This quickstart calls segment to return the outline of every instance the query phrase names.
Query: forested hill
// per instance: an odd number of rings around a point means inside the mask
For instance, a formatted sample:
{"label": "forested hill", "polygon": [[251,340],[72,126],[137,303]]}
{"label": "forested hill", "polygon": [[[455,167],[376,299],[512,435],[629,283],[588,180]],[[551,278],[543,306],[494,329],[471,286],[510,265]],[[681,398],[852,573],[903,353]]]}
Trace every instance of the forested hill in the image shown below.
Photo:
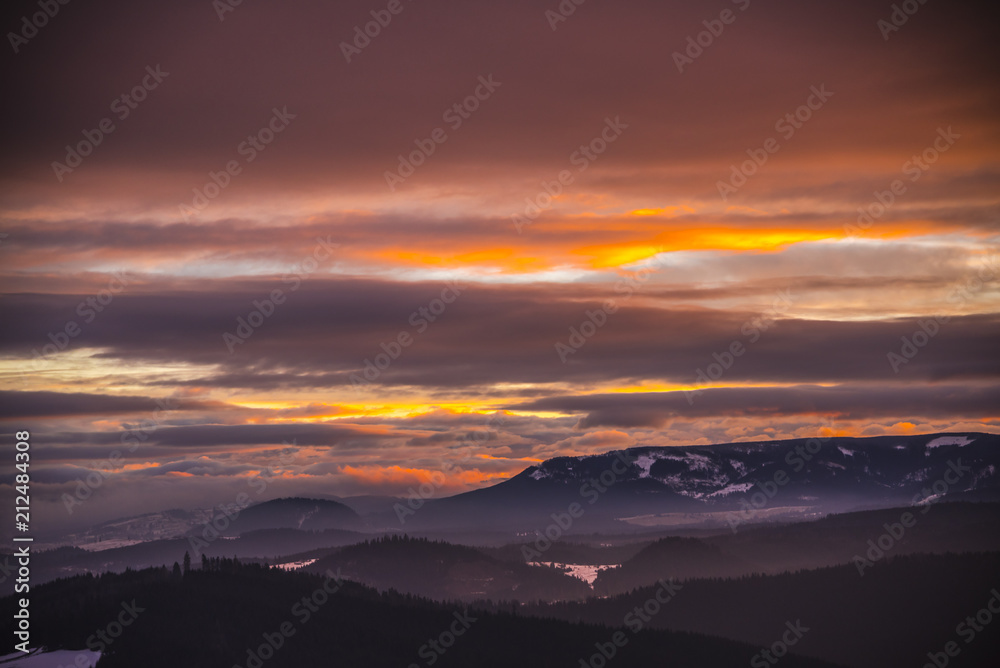
{"label": "forested hill", "polygon": [[[595,643],[610,640],[613,630],[606,627],[528,618],[511,612],[467,614],[463,607],[437,604],[394,592],[382,593],[348,582],[339,587],[327,578],[223,560],[185,574],[165,568],[56,580],[31,591],[32,643],[74,650],[101,643],[99,633],[119,631],[113,623],[123,615],[132,622],[107,646],[98,668],[226,668],[247,666],[248,648],[258,649],[269,638],[280,646],[274,652],[263,650],[265,668],[398,668],[412,665],[445,668],[540,668],[550,666],[577,666],[595,653]],[[760,648],[701,635],[644,630],[637,633],[626,631],[628,641],[613,658],[615,668],[723,666],[745,665]],[[787,655],[781,662],[784,668],[815,668],[832,665]],[[11,619],[8,615],[1,624],[5,637],[11,637]],[[337,593],[322,597],[324,583]],[[290,633],[279,643],[276,638],[283,628]],[[450,629],[463,630],[461,635],[449,638]]]}
{"label": "forested hill", "polygon": [[[927,653],[941,652],[948,642],[957,642],[961,653],[948,664],[952,668],[993,668],[1000,653],[1000,624],[986,606],[996,609],[1000,588],[1000,553],[889,556],[861,566],[854,564],[783,574],[723,579],[687,580],[675,598],[650,623],[655,627],[717,634],[723,637],[767,646],[788,622],[800,621],[809,629],[797,647],[798,652],[856,668],[884,668],[890,666],[923,666],[928,660]],[[522,613],[546,615],[569,621],[612,624],[653,594],[656,584],[606,599],[590,599],[586,604],[564,603],[524,606]],[[959,628],[971,615],[974,625],[978,615],[993,622]]]}

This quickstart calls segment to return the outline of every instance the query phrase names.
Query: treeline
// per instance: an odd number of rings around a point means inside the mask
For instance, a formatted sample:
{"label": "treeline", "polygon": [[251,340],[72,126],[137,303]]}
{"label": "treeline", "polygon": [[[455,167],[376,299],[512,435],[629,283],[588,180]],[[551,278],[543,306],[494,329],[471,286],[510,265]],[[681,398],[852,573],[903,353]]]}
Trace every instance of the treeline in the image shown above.
{"label": "treeline", "polygon": [[[350,582],[336,584],[323,576],[281,571],[258,564],[246,565],[234,559],[221,559],[178,576],[173,568],[160,568],[57,580],[32,590],[33,643],[76,651],[109,637],[99,668],[153,668],[246,666],[251,653],[268,658],[262,664],[268,668],[308,668],[334,665],[344,668],[369,668],[434,665],[443,668],[476,666],[480,668],[575,666],[596,652],[595,643],[609,641],[612,632],[608,628],[515,616],[508,613],[469,612],[390,591],[382,593]],[[614,666],[624,668],[660,665],[703,667],[745,665],[758,648],[693,634],[644,631],[629,635],[625,646],[616,650]],[[789,668],[827,665],[787,656],[782,663]],[[124,628],[114,626],[126,607],[134,612],[134,619]],[[0,627],[9,637],[11,620],[6,617]],[[461,635],[448,637],[457,628],[465,629]]]}

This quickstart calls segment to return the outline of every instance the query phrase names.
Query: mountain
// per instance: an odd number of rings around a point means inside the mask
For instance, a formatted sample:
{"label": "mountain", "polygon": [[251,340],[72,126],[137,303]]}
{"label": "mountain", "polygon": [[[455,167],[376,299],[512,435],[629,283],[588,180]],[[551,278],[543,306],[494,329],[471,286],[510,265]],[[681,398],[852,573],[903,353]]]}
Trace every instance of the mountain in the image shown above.
{"label": "mountain", "polygon": [[547,533],[550,539],[588,532],[634,530],[655,527],[735,527],[756,523],[820,517],[826,514],[948,500],[1000,501],[1000,435],[975,433],[859,438],[837,437],[719,445],[635,448],[586,457],[563,457],[549,460],[495,486],[428,502],[417,509],[378,518],[381,523],[405,526],[406,530],[486,526],[518,532]]}
{"label": "mountain", "polygon": [[[526,617],[510,611],[487,612],[440,604],[392,592],[381,593],[351,582],[222,560],[203,570],[173,574],[165,568],[99,576],[76,576],[31,588],[31,618],[45,621],[32,626],[32,642],[53,649],[81,650],[88,647],[103,650],[100,668],[217,668],[221,666],[248,666],[272,668],[392,668],[433,665],[439,668],[545,668],[551,666],[577,666],[597,656],[591,665],[612,665],[618,668],[721,666],[745,665],[760,648],[705,635],[623,627],[620,619],[611,628]],[[831,664],[790,654],[782,659],[782,668],[831,668]],[[15,622],[9,614],[0,621],[0,633],[10,639]],[[615,653],[611,663],[602,660],[596,644],[610,645]],[[617,628],[625,642],[620,648],[610,644]],[[15,607],[11,596],[0,600],[5,610]]]}
{"label": "mountain", "polygon": [[[363,522],[357,513],[347,505],[333,500],[298,498],[281,498],[252,505],[240,510],[238,516],[229,522],[228,527],[219,531],[224,535],[238,535],[246,532],[267,529],[295,529],[307,531],[321,531],[331,529],[357,529],[363,527]],[[222,519],[217,514],[215,520]]]}
{"label": "mountain", "polygon": [[306,572],[322,573],[328,570],[339,571],[348,579],[384,590],[389,589],[437,600],[457,600],[470,601],[480,599],[532,601],[537,600],[580,600],[591,593],[590,587],[583,582],[556,569],[502,561],[470,547],[404,536],[390,536],[345,547],[305,567]]}

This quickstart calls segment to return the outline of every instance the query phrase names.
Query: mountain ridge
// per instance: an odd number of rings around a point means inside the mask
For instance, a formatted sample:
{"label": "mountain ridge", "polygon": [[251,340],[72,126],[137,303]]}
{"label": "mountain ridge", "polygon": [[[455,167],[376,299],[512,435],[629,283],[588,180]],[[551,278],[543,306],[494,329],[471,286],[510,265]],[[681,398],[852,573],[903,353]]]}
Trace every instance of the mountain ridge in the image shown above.
{"label": "mountain ridge", "polygon": [[947,433],[867,437],[831,437],[686,446],[650,446],[611,451],[595,455],[551,458],[495,485],[440,499],[427,500],[423,508],[398,519],[395,524],[424,529],[487,524],[513,530],[539,530],[551,523],[552,514],[565,513],[575,502],[584,510],[566,531],[622,529],[645,526],[667,526],[695,522],[718,527],[780,519],[800,519],[834,513],[934,502],[940,499],[986,501],[1000,501],[1000,435],[972,432]]}

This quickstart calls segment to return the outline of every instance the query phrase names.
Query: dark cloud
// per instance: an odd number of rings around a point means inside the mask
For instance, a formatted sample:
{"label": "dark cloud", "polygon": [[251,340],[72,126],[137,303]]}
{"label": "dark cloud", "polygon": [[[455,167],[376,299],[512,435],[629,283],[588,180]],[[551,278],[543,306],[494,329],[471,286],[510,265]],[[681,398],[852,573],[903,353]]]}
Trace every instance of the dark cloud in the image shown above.
{"label": "dark cloud", "polygon": [[[599,382],[649,379],[688,384],[737,342],[747,351],[727,369],[723,382],[841,382],[857,380],[933,380],[995,378],[1000,372],[1000,360],[994,355],[1000,320],[992,315],[955,317],[895,375],[886,355],[902,350],[903,340],[921,328],[921,318],[869,321],[778,319],[769,324],[770,306],[755,312],[640,307],[618,297],[621,309],[563,364],[556,350],[556,342],[569,343],[572,327],[579,328],[601,301],[575,301],[567,287],[553,293],[545,286],[491,288],[472,284],[438,317],[419,314],[444,290],[445,283],[394,283],[381,281],[312,279],[295,292],[286,291],[287,301],[230,355],[222,334],[236,332],[238,320],[254,310],[253,301],[263,299],[282,283],[260,282],[256,290],[227,291],[223,280],[214,291],[118,297],[83,330],[72,346],[100,349],[94,356],[124,361],[183,362],[214,367],[217,371],[190,381],[164,380],[167,384],[261,389],[343,387],[362,374],[366,364],[404,331],[415,341],[373,381],[376,386],[468,387],[500,383]],[[47,333],[61,331],[73,315],[80,296],[42,295],[7,295],[0,303],[10,319],[0,342],[0,351],[27,356],[47,342]],[[617,297],[609,285],[606,298]]]}
{"label": "dark cloud", "polygon": [[841,421],[891,417],[927,419],[989,419],[1000,404],[1000,386],[931,385],[925,386],[881,386],[846,385],[832,387],[806,386],[754,388],[709,388],[695,392],[663,392],[625,395],[621,394],[552,397],[512,406],[516,410],[539,410],[586,414],[577,425],[584,430],[605,426],[661,428],[673,418],[694,419],[719,416],[774,418],[801,415],[815,419],[824,416]]}
{"label": "dark cloud", "polygon": [[[160,453],[164,452],[163,448],[203,448],[207,450],[237,446],[284,445],[355,448],[386,440],[386,436],[347,426],[303,423],[287,424],[203,425],[177,427],[169,426],[143,430],[140,425],[134,432],[135,437],[128,442],[140,442],[146,454],[147,446],[160,446]],[[121,433],[100,431],[96,432],[66,432],[50,434],[45,437],[45,441],[57,444],[78,443],[122,445]]]}
{"label": "dark cloud", "polygon": [[[620,115],[633,124],[632,134],[606,159],[608,165],[674,167],[708,159],[722,169],[773,133],[774,120],[803,103],[811,85],[828,84],[837,97],[781,157],[815,157],[846,150],[858,154],[919,151],[912,139],[915,127],[933,132],[939,123],[975,128],[995,122],[998,50],[990,29],[996,22],[996,6],[962,2],[927,5],[886,45],[876,25],[892,8],[865,2],[753,3],[682,76],[671,57],[725,7],[687,1],[588,4],[553,33],[543,13],[557,4],[533,0],[411,3],[348,65],[338,45],[352,37],[355,26],[370,20],[370,1],[243,4],[220,23],[211,3],[187,0],[165,7],[153,2],[117,2],[65,7],[12,61],[7,85],[23,93],[10,108],[2,169],[31,181],[55,183],[49,163],[109,112],[110,102],[142,80],[146,66],[160,65],[171,74],[115,130],[84,166],[94,174],[134,170],[159,181],[145,186],[174,202],[236,155],[236,144],[265,124],[273,108],[286,106],[299,116],[257,164],[249,165],[231,192],[250,193],[262,183],[300,189],[354,182],[383,189],[382,175],[413,142],[442,124],[442,111],[471,93],[479,75],[494,74],[503,85],[453,137],[421,176],[429,182],[471,174],[469,166],[509,173],[513,165],[551,168],[597,131],[605,115]],[[950,103],[944,107],[926,104],[928,90]],[[71,189],[87,180],[83,170],[69,181]],[[872,117],[895,118],[894,124],[871,124]],[[10,8],[9,27],[19,23],[18,9]],[[711,183],[700,183],[699,192],[712,192]],[[25,1],[22,13],[36,8]]]}
{"label": "dark cloud", "polygon": [[0,391],[0,419],[78,416],[101,416],[159,412],[166,404],[173,410],[202,410],[223,408],[224,404],[220,402],[168,399],[169,404],[151,397],[121,396],[81,393]]}

